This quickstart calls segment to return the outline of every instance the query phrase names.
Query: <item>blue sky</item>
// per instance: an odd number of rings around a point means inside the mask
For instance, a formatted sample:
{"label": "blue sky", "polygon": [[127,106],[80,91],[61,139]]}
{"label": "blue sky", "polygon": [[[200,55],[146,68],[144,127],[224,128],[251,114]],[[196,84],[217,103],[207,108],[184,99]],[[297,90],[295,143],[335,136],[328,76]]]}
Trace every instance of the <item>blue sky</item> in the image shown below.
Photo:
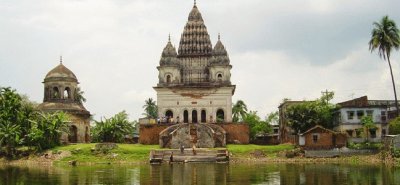
{"label": "blue sky", "polygon": [[[232,72],[232,83],[238,85],[233,100],[243,99],[251,110],[257,110],[261,117],[276,109],[282,99],[289,98],[294,100],[315,99],[326,89],[335,91],[336,95],[334,101],[338,102],[366,95],[371,99],[392,99],[393,95],[389,72],[387,63],[379,58],[377,54],[368,52],[368,43],[373,22],[386,15],[400,24],[400,1],[390,0],[334,0],[201,0],[197,0],[198,7],[202,14],[214,45],[220,31],[222,41],[228,50],[233,67]],[[193,0],[34,0],[0,0],[0,86],[10,86],[27,95],[36,102],[41,102],[43,98],[43,79],[48,71],[59,64],[59,56],[63,55],[64,64],[76,74],[87,99],[85,106],[98,119],[102,116],[108,117],[125,109],[133,120],[141,117],[144,100],[149,97],[156,98],[155,91],[151,88],[157,84],[158,76],[157,68],[162,50],[166,44],[169,32],[173,43],[177,46],[189,13],[193,5]],[[395,78],[399,89],[400,79],[400,56],[398,51],[393,53],[392,59]]]}

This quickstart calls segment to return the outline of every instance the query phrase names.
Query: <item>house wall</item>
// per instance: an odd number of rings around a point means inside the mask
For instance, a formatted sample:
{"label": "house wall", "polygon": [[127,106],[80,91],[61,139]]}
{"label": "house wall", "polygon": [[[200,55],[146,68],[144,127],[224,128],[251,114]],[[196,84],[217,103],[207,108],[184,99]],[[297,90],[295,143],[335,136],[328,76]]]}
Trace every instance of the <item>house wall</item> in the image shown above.
{"label": "house wall", "polygon": [[[385,108],[379,107],[370,107],[364,108],[366,107],[355,108],[349,107],[351,108],[344,107],[346,108],[341,108],[339,111],[338,118],[336,121],[334,130],[339,132],[346,133],[349,137],[354,138],[362,138],[366,136],[362,135],[358,136],[356,132],[357,129],[363,129],[363,127],[361,123],[361,117],[357,116],[357,111],[363,111],[365,117],[367,115],[367,111],[372,111],[372,117],[376,127],[376,135],[375,140],[378,141],[384,134],[384,133],[388,134],[389,129],[387,123],[387,113]],[[350,119],[348,113],[349,111],[353,111],[354,113],[353,119]],[[384,114],[381,113],[384,112]]]}
{"label": "house wall", "polygon": [[[329,132],[310,132],[306,134],[305,133],[304,139],[305,137],[305,143],[304,147],[307,148],[319,149],[332,148],[333,146],[332,140],[333,134]],[[313,135],[316,134],[318,135],[318,139],[317,142],[314,142],[313,139]]]}
{"label": "house wall", "polygon": [[[375,123],[379,123],[386,122],[386,119],[382,119],[382,117],[386,118],[386,110],[385,108],[375,107],[371,107],[373,108],[341,108],[340,111],[340,117],[339,122],[343,123],[354,124],[359,124],[361,121],[361,117],[357,117],[357,111],[363,111],[365,116],[366,114],[367,116],[367,111],[373,111],[372,118],[373,116],[373,120]],[[354,115],[353,119],[349,119],[347,112],[349,111],[354,111]],[[381,115],[382,110],[385,114]]]}

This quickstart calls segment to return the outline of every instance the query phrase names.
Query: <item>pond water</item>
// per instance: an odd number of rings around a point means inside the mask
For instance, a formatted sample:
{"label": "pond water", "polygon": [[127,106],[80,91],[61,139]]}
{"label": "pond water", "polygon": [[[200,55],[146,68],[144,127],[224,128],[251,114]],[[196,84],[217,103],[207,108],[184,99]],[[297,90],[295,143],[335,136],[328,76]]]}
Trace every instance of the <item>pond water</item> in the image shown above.
{"label": "pond water", "polygon": [[400,168],[396,167],[389,167],[382,165],[371,166],[363,165],[323,164],[213,164],[190,164],[136,165],[113,165],[79,166],[74,167],[70,166],[17,166],[0,166],[0,184],[26,184],[33,185],[38,184],[42,185],[49,184],[53,185],[58,184],[164,184],[198,184],[211,185],[236,184],[240,185],[253,184],[287,184],[285,185],[309,184],[332,185],[336,184],[345,185],[357,184],[358,185],[381,185],[400,184]]}

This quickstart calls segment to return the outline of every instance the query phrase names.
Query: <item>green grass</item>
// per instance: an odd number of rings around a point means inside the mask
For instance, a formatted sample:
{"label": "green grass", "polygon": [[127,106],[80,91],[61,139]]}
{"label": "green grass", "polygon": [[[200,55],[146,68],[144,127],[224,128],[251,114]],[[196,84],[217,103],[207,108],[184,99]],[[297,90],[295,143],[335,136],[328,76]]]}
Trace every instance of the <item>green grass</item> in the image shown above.
{"label": "green grass", "polygon": [[259,150],[263,152],[268,156],[273,157],[275,157],[277,153],[281,151],[290,150],[294,148],[294,146],[290,144],[272,145],[256,145],[252,144],[246,145],[234,145],[230,144],[232,145],[227,145],[227,149],[235,156],[242,157],[251,155],[250,153],[256,151],[254,150]]}
{"label": "green grass", "polygon": [[[95,153],[90,150],[96,146],[95,142],[90,144],[77,144],[57,147],[51,150],[54,154],[60,151],[71,151],[71,156],[62,158],[58,163],[66,163],[69,161],[75,160],[79,163],[128,163],[147,162],[149,155],[150,151],[156,149],[160,149],[158,145],[125,144],[117,144],[118,148],[112,150],[105,154],[101,153]],[[267,156],[271,157],[275,157],[277,153],[281,151],[293,149],[293,145],[287,145],[289,144],[267,146],[263,145],[227,145],[227,149],[236,157],[249,157],[252,155],[250,153],[256,150],[260,150],[264,152]]]}
{"label": "green grass", "polygon": [[63,151],[70,151],[72,155],[71,156],[62,158],[59,162],[67,162],[73,160],[80,162],[91,163],[127,163],[142,162],[147,161],[150,151],[154,149],[159,149],[159,145],[151,145],[129,144],[117,144],[118,148],[112,150],[105,154],[101,153],[100,154],[91,152],[91,149],[95,147],[96,144],[80,144],[64,146],[57,147],[51,150],[54,152]]}

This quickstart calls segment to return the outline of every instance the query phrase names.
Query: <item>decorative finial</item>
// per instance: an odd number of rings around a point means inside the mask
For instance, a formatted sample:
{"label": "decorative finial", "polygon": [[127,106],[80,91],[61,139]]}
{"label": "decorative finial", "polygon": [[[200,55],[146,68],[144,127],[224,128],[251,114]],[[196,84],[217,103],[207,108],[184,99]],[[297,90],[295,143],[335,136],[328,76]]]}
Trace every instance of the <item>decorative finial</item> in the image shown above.
{"label": "decorative finial", "polygon": [[60,64],[62,64],[62,55],[60,55]]}
{"label": "decorative finial", "polygon": [[169,32],[168,41],[169,42],[171,42],[170,34]]}
{"label": "decorative finial", "polygon": [[196,6],[196,0],[194,0],[194,6]]}
{"label": "decorative finial", "polygon": [[220,42],[220,33],[218,33],[218,39]]}

